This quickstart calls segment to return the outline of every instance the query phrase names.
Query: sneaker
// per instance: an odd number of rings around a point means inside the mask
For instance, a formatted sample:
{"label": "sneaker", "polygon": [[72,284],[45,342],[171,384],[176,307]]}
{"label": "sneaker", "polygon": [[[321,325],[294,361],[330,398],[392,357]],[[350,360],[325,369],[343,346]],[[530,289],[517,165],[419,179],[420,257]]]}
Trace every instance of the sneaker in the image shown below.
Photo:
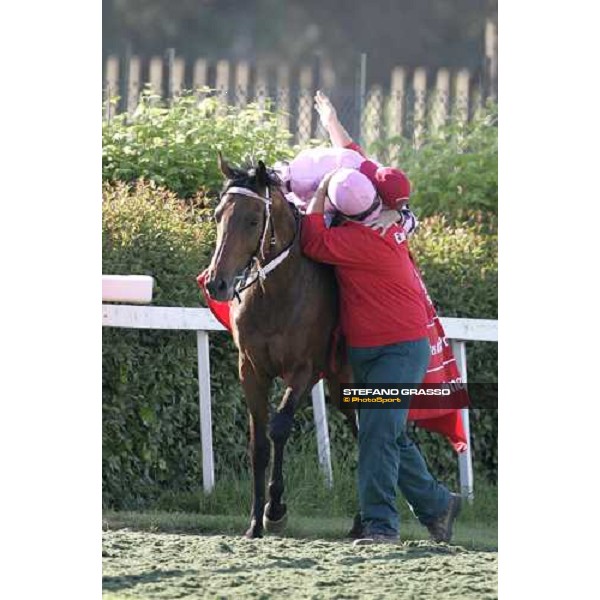
{"label": "sneaker", "polygon": [[462,500],[461,496],[457,494],[451,494],[448,510],[436,520],[426,525],[426,526],[430,533],[432,540],[436,542],[444,542],[449,543],[452,537],[452,530],[454,522],[461,510]]}
{"label": "sneaker", "polygon": [[399,543],[399,538],[397,535],[375,534],[370,535],[354,540],[353,545],[354,547],[377,544],[390,544],[394,545]]}

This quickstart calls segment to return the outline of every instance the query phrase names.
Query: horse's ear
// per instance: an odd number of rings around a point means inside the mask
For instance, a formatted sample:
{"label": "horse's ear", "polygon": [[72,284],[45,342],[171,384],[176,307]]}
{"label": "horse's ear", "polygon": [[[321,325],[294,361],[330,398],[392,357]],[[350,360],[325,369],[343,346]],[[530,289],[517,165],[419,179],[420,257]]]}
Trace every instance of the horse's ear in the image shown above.
{"label": "horse's ear", "polygon": [[261,188],[266,188],[268,185],[268,178],[267,169],[265,163],[260,159],[256,168],[256,181],[257,185]]}
{"label": "horse's ear", "polygon": [[234,179],[234,173],[230,166],[223,157],[222,153],[219,151],[217,152],[218,164],[219,168],[224,177],[228,179]]}

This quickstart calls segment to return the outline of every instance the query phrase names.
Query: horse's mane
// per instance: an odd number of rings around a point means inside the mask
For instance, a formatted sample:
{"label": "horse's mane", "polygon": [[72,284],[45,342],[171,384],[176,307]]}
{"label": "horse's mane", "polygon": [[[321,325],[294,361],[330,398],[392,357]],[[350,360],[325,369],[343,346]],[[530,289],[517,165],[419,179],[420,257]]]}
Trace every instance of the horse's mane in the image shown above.
{"label": "horse's mane", "polygon": [[[228,188],[234,186],[247,188],[257,193],[259,192],[256,177],[256,170],[258,166],[250,161],[241,167],[229,167],[233,173],[233,177],[225,181],[222,193],[225,193]],[[270,186],[279,187],[282,183],[276,172],[272,168],[267,168],[267,180]]]}

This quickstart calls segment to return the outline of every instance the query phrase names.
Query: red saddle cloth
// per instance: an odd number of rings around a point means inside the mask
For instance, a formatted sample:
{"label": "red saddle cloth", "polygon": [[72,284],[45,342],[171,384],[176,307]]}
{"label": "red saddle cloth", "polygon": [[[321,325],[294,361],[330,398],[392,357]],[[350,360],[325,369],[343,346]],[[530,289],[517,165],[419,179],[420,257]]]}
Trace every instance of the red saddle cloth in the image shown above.
{"label": "red saddle cloth", "polygon": [[[408,419],[424,429],[444,435],[449,441],[457,453],[466,451],[468,442],[464,431],[460,408],[468,405],[467,391],[459,388],[450,396],[442,396],[438,407],[432,407],[430,398],[426,408],[418,407],[419,401],[413,401],[409,412]],[[431,348],[431,359],[423,384],[440,384],[445,383],[460,384],[462,380],[450,344],[446,341],[445,333],[417,269],[415,265],[415,270],[423,288],[427,306],[429,319],[428,331]],[[205,271],[197,277],[197,282],[204,295],[208,306],[215,317],[227,330],[231,331],[230,310],[230,302],[221,302],[212,299],[206,290],[205,283],[207,272]]]}

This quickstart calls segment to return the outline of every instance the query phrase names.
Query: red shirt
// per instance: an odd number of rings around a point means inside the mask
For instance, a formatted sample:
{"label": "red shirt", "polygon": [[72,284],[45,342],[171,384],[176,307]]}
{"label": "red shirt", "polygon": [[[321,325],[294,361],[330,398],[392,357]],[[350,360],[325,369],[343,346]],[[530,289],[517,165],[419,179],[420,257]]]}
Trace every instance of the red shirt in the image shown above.
{"label": "red shirt", "polygon": [[427,336],[428,319],[423,291],[410,258],[405,232],[397,225],[392,226],[384,236],[364,225],[348,221],[339,226],[326,229],[322,214],[311,214],[305,216],[302,222],[301,241],[303,252],[309,257],[317,261],[335,265],[337,279],[340,287],[341,325],[349,345],[357,347],[369,347],[416,340]]}

